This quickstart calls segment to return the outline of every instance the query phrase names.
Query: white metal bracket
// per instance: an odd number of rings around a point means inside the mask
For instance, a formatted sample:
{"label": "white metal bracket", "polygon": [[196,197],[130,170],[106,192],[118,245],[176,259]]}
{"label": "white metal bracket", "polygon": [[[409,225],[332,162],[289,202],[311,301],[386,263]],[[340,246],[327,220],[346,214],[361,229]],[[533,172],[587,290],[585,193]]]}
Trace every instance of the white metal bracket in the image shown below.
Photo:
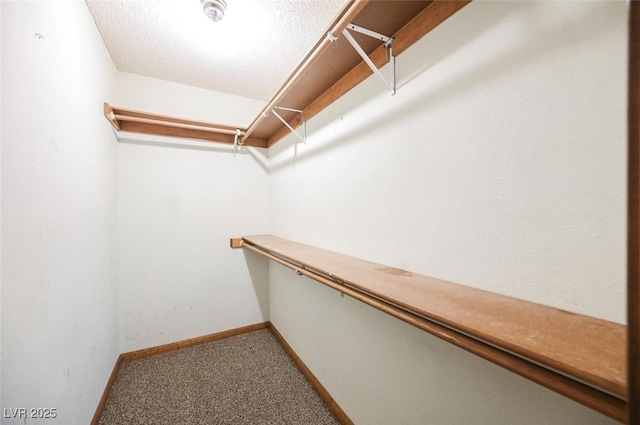
{"label": "white metal bracket", "polygon": [[[396,91],[396,82],[395,59],[392,49],[393,37],[389,37],[363,27],[351,23],[341,32],[371,69],[384,83],[388,88],[390,95],[394,95]],[[387,55],[390,67],[390,80],[388,81],[382,74],[355,39],[354,39],[349,30],[355,31],[373,38],[379,39],[384,42],[384,46],[387,50]],[[334,43],[338,38],[330,32],[327,34],[327,38]]]}
{"label": "white metal bracket", "polygon": [[[295,109],[283,107],[275,106],[272,110],[273,114],[293,133],[299,138],[301,142],[306,143],[306,122],[304,119],[302,110]],[[303,129],[301,134],[296,131],[276,110],[282,110],[299,113],[302,126]]]}
{"label": "white metal bracket", "polygon": [[236,129],[234,140],[233,153],[234,157],[237,152],[242,145],[244,145],[244,141],[240,138],[241,133],[241,129]]}

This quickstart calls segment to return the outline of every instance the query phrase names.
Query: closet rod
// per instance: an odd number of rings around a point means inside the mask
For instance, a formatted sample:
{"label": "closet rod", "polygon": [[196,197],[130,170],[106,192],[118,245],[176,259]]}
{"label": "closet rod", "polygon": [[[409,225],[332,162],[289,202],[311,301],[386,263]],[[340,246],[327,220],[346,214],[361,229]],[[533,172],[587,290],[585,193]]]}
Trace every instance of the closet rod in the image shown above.
{"label": "closet rod", "polygon": [[[158,120],[124,115],[114,114],[114,118],[120,121],[125,121],[164,126],[168,127],[205,131],[214,133],[236,135],[236,130],[229,129],[195,125],[176,122]],[[245,134],[245,132],[241,130],[241,135]]]}
{"label": "closet rod", "polygon": [[626,401],[617,397],[529,360],[498,348],[483,341],[472,337],[386,302],[369,294],[331,279],[288,260],[275,255],[268,251],[253,245],[244,240],[240,240],[238,245],[232,241],[232,247],[240,247],[249,249],[296,272],[319,282],[353,298],[403,321],[504,368],[580,403],[620,422],[625,423],[627,405]]}
{"label": "closet rod", "polygon": [[[294,85],[304,76],[312,65],[317,61],[320,55],[333,43],[324,36],[321,41],[309,51],[301,63],[296,68],[289,79],[280,88],[254,120],[247,130],[242,140],[247,139],[273,108],[292,90]],[[336,24],[329,31],[334,34],[340,34],[362,10],[370,0],[355,0],[349,7]]]}

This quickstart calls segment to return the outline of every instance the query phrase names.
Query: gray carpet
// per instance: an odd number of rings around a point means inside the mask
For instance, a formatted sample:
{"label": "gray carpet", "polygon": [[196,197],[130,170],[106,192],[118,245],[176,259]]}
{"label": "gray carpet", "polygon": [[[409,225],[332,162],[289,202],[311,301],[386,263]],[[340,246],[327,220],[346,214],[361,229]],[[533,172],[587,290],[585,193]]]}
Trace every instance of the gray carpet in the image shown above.
{"label": "gray carpet", "polygon": [[100,420],[99,425],[118,425],[147,424],[151,425],[210,424],[284,424],[335,425],[339,423],[269,330],[265,329],[123,364],[112,389]]}

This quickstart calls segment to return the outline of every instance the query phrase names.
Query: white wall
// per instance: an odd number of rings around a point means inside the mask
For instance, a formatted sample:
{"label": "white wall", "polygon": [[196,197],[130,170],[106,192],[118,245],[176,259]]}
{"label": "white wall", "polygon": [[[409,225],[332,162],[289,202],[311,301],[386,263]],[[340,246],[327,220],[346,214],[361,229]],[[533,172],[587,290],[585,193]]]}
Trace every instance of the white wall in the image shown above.
{"label": "white wall", "polygon": [[228,238],[265,232],[394,266],[615,321],[624,322],[624,163],[626,14],[624,3],[474,2],[398,58],[399,92],[390,98],[375,77],[368,80],[310,122],[308,144],[292,146],[292,137],[273,148],[270,174],[263,165],[266,153],[256,150],[232,156],[226,147],[139,137],[116,144],[102,112],[102,103],[246,126],[262,106],[261,102],[116,72],[83,2],[2,2],[2,349],[2,407],[56,407],[60,424],[88,423],[118,353],[189,338],[270,319],[357,424],[604,424],[612,421],[579,405],[278,266],[250,253],[227,248]]}
{"label": "white wall", "polygon": [[[186,339],[268,320],[268,267],[265,259],[229,247],[229,239],[247,234],[268,233],[268,176],[262,150],[247,150],[234,156],[229,148],[220,144],[192,143],[166,138],[136,137],[122,140],[118,147],[119,183],[119,252],[121,351],[125,352]],[[181,116],[246,126],[261,108],[262,102],[128,74],[120,73],[113,105],[149,110]]]}
{"label": "white wall", "polygon": [[[88,424],[118,356],[116,237],[117,233],[116,141],[102,113],[102,105],[112,88],[115,69],[84,2],[2,2],[2,198],[2,408],[57,408],[58,424]],[[4,419],[3,424],[31,423],[38,420]]]}
{"label": "white wall", "polygon": [[[294,146],[291,136],[270,151],[271,234],[440,278],[618,322],[625,321],[625,157],[626,5],[621,2],[473,2],[398,58],[399,92],[390,98],[377,78],[371,77],[310,122],[307,144]],[[613,422],[599,414],[432,337],[273,264],[270,268],[270,310],[271,320],[356,424],[601,424]]]}

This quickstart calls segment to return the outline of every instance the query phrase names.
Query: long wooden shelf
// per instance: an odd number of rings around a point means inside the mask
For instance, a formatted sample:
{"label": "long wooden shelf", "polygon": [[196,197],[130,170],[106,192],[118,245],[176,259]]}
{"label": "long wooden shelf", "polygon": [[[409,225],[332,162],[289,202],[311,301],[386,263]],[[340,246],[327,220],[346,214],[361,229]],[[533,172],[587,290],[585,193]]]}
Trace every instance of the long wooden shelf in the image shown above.
{"label": "long wooden shelf", "polygon": [[[229,144],[234,144],[236,130],[240,130],[240,136],[246,136],[246,128],[193,120],[114,106],[104,103],[104,115],[116,130],[130,132],[154,135],[193,139],[205,141]],[[244,146],[267,148],[267,140],[252,137],[247,137],[243,139]]]}
{"label": "long wooden shelf", "polygon": [[[278,110],[279,115],[295,130],[302,124],[303,118],[306,122],[374,73],[344,37],[341,32],[351,23],[394,38],[393,51],[395,57],[447,19],[472,0],[353,0],[348,2],[327,29],[338,38],[331,42],[325,33],[321,34],[318,40],[247,128],[241,128],[241,142],[246,146],[269,148],[290,133],[290,129],[274,115],[273,110],[276,106],[303,111],[302,115],[288,110]],[[193,120],[111,106],[105,103],[105,116],[117,130],[164,136],[193,139],[230,144],[234,143],[235,126]],[[354,37],[378,69],[388,62],[387,53],[381,41],[356,33]]]}
{"label": "long wooden shelf", "polygon": [[[393,52],[396,57],[426,34],[470,2],[470,0],[452,1],[448,0],[420,1],[382,0],[359,0],[349,2],[327,30],[339,38],[331,43],[324,33],[311,50],[249,126],[246,137],[255,137],[266,140],[269,147],[291,132],[271,111],[275,105],[301,110],[303,119],[309,120],[373,73],[373,72],[341,34],[342,30],[350,23],[393,37]],[[386,51],[379,40],[358,34],[353,36],[378,69],[388,62]],[[298,128],[302,122],[300,114],[289,112],[280,113],[292,128]],[[381,91],[385,90],[381,84]]]}
{"label": "long wooden shelf", "polygon": [[232,247],[243,247],[257,252],[292,269],[422,329],[622,422],[626,416],[627,382],[627,328],[623,325],[473,288],[343,255],[268,235],[258,235],[232,240]]}

